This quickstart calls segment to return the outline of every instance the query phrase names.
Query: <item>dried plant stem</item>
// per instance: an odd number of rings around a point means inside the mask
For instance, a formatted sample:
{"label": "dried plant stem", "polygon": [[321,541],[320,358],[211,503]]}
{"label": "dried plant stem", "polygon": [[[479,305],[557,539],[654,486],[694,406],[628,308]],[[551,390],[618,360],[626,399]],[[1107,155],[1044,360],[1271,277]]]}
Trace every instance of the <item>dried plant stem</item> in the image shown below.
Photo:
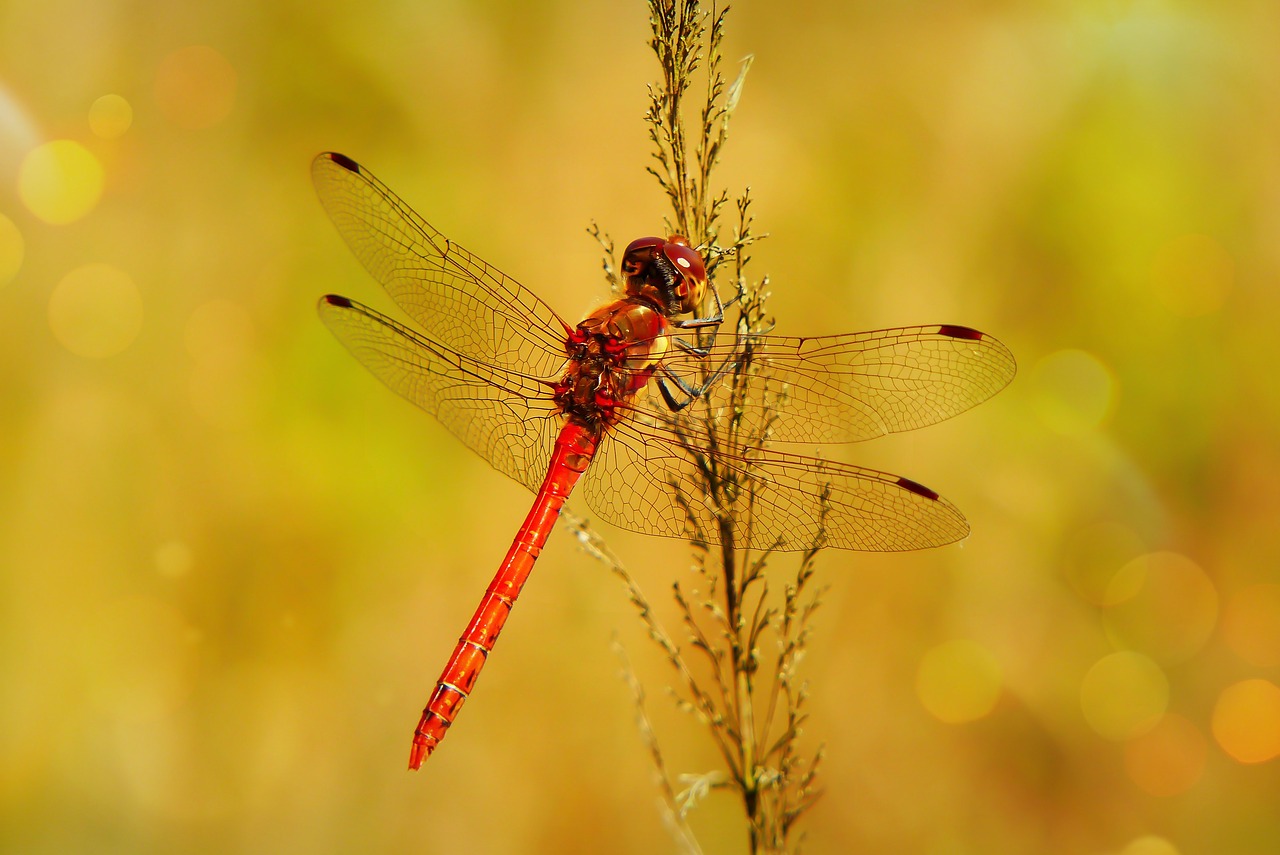
{"label": "dried plant stem", "polygon": [[[686,788],[676,791],[644,708],[645,693],[628,664],[624,668],[635,699],[641,732],[657,770],[662,799],[683,847],[694,839],[686,821],[689,810],[714,789],[731,790],[742,800],[751,853],[799,851],[795,822],[816,801],[821,749],[804,761],[797,745],[806,716],[807,685],[797,676],[810,634],[809,623],[823,592],[810,585],[822,535],[802,557],[795,578],[782,587],[781,601],[767,582],[772,549],[751,551],[738,545],[749,542],[757,484],[750,473],[722,461],[750,459],[768,440],[773,417],[748,425],[740,418],[750,397],[768,389],[768,368],[754,359],[754,339],[772,326],[765,311],[769,278],[754,280],[746,274],[750,248],[761,236],[754,233],[749,190],[733,201],[732,241],[720,242],[729,192],[709,189],[750,62],[747,57],[732,83],[724,81],[722,52],[727,9],[705,8],[695,0],[649,0],[652,48],[661,68],[661,79],[649,87],[649,105],[644,116],[653,150],[648,172],[655,177],[671,208],[665,223],[671,232],[686,235],[705,257],[712,286],[729,279],[733,312],[720,327],[697,332],[699,345],[725,334],[735,343],[733,360],[702,368],[701,387],[723,390],[694,399],[667,424],[680,435],[701,438],[687,449],[699,472],[701,495],[680,495],[694,555],[692,587],[675,582],[672,589],[681,624],[678,642],[662,627],[634,579],[582,519],[567,518],[583,547],[621,578],[646,630],[675,672],[677,705],[705,725],[726,768],[679,778]],[[612,239],[593,224],[589,230],[604,250],[604,273],[613,288],[620,286]],[[767,406],[785,406],[785,392],[765,392]],[[694,509],[714,508],[710,531]],[[716,309],[711,295],[702,318]]]}

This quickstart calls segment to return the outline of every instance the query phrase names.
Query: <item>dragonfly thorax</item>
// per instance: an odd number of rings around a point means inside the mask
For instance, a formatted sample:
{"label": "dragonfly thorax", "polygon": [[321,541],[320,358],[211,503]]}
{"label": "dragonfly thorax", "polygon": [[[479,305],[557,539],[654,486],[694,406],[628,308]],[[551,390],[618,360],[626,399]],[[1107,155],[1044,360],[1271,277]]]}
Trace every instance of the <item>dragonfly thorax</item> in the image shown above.
{"label": "dragonfly thorax", "polygon": [[664,315],[647,300],[637,297],[631,297],[603,306],[581,321],[566,339],[565,347],[569,362],[563,377],[554,389],[554,400],[563,412],[591,425],[607,425],[617,419],[616,407],[629,401],[648,381],[667,349],[669,325]]}

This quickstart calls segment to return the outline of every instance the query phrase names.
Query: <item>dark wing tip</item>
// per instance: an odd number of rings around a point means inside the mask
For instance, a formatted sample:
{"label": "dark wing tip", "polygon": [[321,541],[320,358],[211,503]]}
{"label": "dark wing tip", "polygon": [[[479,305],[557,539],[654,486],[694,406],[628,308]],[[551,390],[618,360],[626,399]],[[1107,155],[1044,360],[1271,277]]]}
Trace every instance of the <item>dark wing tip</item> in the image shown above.
{"label": "dark wing tip", "polygon": [[939,494],[919,483],[904,477],[899,477],[897,481],[898,486],[923,497],[930,500],[935,501],[939,499]]}
{"label": "dark wing tip", "polygon": [[985,338],[985,334],[972,328],[964,326],[944,324],[940,326],[938,331],[940,335],[966,340],[978,341]]}
{"label": "dark wing tip", "polygon": [[322,296],[321,303],[336,306],[343,308],[351,308],[351,301],[346,297],[330,294]]}
{"label": "dark wing tip", "polygon": [[335,152],[327,152],[323,155],[336,164],[354,173],[360,174],[360,165],[347,156],[343,154]]}

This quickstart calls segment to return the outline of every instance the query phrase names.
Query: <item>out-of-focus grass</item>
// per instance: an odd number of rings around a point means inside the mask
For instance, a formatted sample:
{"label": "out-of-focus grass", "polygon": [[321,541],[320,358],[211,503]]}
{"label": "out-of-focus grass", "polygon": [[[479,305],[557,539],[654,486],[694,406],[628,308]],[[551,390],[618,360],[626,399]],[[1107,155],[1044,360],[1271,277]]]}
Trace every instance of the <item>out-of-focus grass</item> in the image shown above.
{"label": "out-of-focus grass", "polygon": [[[65,0],[0,6],[0,831],[7,851],[441,850],[650,852],[668,846],[608,638],[637,631],[616,583],[555,536],[465,719],[420,776],[400,771],[408,736],[431,680],[525,511],[529,498],[368,377],[315,320],[314,298],[332,290],[387,306],[325,221],[306,179],[310,156],[324,148],[356,155],[445,231],[575,316],[603,298],[594,243],[581,230],[594,217],[618,237],[655,232],[663,202],[644,173],[643,84],[651,78],[642,4],[359,7],[343,4],[130,5]],[[1271,4],[1102,0],[1095,3],[741,5],[729,33],[729,55],[756,54],[722,176],[753,188],[780,333],[815,334],[928,321],[965,323],[999,335],[1023,366],[1009,391],[953,423],[835,454],[923,480],[961,505],[975,529],[963,547],[910,556],[823,555],[820,570],[833,585],[807,667],[816,684],[810,731],[827,739],[828,796],[810,815],[810,851],[1113,853],[1274,852],[1280,602],[1278,320],[1280,173],[1277,162],[1280,13]],[[681,545],[610,532],[613,547],[653,589],[687,561]],[[711,801],[693,822],[711,851],[737,851],[733,806]],[[657,716],[675,772],[711,763],[673,713]],[[662,663],[639,660],[647,684],[663,679]]]}

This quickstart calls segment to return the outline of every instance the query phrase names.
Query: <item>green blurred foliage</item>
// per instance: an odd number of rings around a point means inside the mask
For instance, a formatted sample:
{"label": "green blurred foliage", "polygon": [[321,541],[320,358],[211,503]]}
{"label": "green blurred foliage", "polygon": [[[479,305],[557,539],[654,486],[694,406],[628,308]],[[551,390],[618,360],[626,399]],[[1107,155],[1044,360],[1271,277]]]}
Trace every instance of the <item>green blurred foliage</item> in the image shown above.
{"label": "green blurred foliage", "polygon": [[[412,723],[530,499],[366,374],[317,322],[313,301],[330,290],[388,308],[321,214],[308,183],[309,158],[335,148],[368,165],[435,224],[575,317],[607,295],[586,225],[595,218],[619,241],[658,230],[664,202],[644,170],[644,84],[655,76],[642,3],[140,3],[0,1],[0,211],[23,238],[22,263],[0,293],[0,840],[4,851],[392,851],[653,852],[671,848],[610,640],[618,632],[650,689],[650,707],[674,772],[704,772],[715,761],[693,722],[666,708],[665,675],[614,579],[555,536],[479,691],[449,741],[417,776],[403,773]],[[809,817],[807,851],[929,853],[1280,852],[1279,765],[1238,763],[1213,722],[1222,691],[1242,679],[1277,679],[1276,664],[1220,628],[1256,584],[1280,582],[1280,336],[1279,8],[1271,1],[1137,0],[965,2],[743,4],[730,15],[728,55],[755,54],[721,176],[731,189],[752,185],[779,332],[811,335],[923,322],[965,323],[998,335],[1020,358],[1020,378],[994,401],[944,426],[832,454],[918,478],[958,502],[975,529],[964,546],[904,556],[823,555],[820,570],[831,587],[806,666],[813,697],[806,739],[827,744],[827,796]],[[1178,793],[1154,796],[1133,769],[1143,744],[1098,736],[1081,692],[1095,663],[1123,649],[1151,657],[1168,679],[1168,706],[1209,749]],[[77,354],[53,296],[69,271],[107,263],[136,283],[143,322],[121,352],[98,359]],[[24,156],[42,141],[77,140],[104,166],[103,198],[82,220],[50,226],[31,214],[15,190]],[[994,657],[1003,683],[996,706],[980,720],[949,725],[928,714],[913,688],[922,656],[950,639],[973,639]],[[164,93],[166,60],[192,44],[213,47],[235,73],[228,114],[197,72],[175,108]],[[654,599],[689,563],[682,544],[605,531]],[[709,852],[739,852],[746,841],[732,803],[713,794],[692,819]],[[1114,581],[1148,578],[1129,563],[1151,553],[1175,553],[1179,575],[1127,600]],[[110,92],[132,105],[132,125],[113,139],[90,132],[90,105]],[[1162,659],[1184,619],[1204,643]]]}

